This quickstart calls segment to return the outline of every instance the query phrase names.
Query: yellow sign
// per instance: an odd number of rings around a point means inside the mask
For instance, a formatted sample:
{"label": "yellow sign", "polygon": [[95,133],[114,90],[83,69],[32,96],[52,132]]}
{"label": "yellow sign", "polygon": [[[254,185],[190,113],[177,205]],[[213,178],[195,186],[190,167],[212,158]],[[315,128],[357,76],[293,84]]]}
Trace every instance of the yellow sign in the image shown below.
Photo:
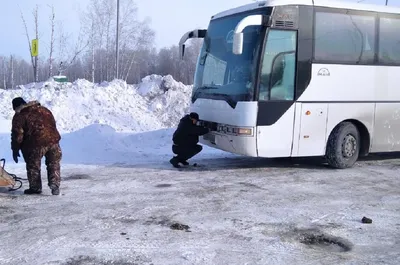
{"label": "yellow sign", "polygon": [[33,57],[37,57],[38,55],[38,41],[37,39],[33,39],[32,41],[31,50],[31,56]]}

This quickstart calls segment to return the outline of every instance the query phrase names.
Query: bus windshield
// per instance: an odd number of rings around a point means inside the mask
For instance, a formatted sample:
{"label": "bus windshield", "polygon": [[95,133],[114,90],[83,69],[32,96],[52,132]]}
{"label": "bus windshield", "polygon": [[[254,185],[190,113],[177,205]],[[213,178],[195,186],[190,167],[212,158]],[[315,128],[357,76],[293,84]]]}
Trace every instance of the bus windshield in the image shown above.
{"label": "bus windshield", "polygon": [[211,21],[204,39],[203,46],[198,59],[193,89],[192,102],[199,98],[225,100],[233,109],[238,101],[249,101],[253,100],[255,88],[254,90],[255,69],[259,54],[260,45],[262,42],[262,26],[250,26],[245,28],[243,32],[243,53],[239,55],[235,55],[232,51],[234,30],[238,23],[244,18],[250,15],[259,14],[269,15],[271,10],[265,8],[225,17]]}

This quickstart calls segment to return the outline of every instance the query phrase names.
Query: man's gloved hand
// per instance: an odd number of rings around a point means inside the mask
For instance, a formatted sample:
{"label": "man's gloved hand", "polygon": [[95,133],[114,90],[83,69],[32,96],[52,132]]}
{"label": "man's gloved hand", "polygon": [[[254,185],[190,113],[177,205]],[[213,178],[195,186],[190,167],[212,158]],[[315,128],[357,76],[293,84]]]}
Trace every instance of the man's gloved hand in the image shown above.
{"label": "man's gloved hand", "polygon": [[13,161],[14,159],[15,163],[18,163],[18,157],[20,157],[19,151],[13,151]]}

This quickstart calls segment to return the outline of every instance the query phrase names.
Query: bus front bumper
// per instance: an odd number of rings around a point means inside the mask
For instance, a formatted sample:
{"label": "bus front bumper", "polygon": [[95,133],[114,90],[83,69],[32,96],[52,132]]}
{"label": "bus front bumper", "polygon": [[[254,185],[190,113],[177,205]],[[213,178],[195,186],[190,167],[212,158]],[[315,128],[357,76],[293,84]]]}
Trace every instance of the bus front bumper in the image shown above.
{"label": "bus front bumper", "polygon": [[246,156],[257,157],[257,146],[256,137],[254,136],[231,135],[222,133],[214,132],[210,133],[200,137],[200,143],[218,149],[228,152],[232,153]]}

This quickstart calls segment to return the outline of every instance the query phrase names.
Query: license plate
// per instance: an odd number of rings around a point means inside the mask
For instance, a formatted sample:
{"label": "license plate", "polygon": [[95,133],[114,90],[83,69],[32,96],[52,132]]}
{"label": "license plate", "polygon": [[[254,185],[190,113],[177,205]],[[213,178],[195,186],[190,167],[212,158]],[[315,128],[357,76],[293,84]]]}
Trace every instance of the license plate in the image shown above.
{"label": "license plate", "polygon": [[207,140],[211,142],[211,143],[215,143],[215,135],[210,133],[203,136],[204,141],[205,140]]}

